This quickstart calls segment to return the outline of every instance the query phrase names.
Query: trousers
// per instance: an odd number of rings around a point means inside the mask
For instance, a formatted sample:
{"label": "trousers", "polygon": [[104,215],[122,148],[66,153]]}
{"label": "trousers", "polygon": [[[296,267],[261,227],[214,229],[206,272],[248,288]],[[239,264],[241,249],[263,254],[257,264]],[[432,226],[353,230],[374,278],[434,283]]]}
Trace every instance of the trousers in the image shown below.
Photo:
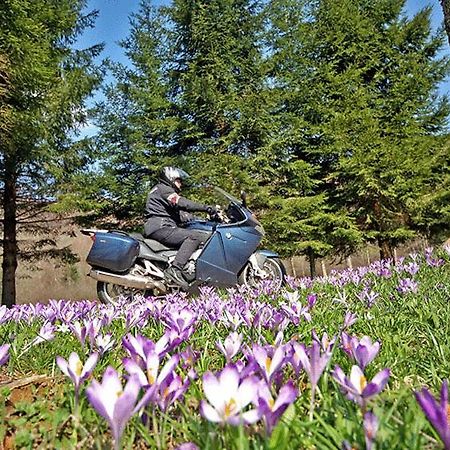
{"label": "trousers", "polygon": [[177,268],[182,270],[192,254],[202,245],[207,241],[211,234],[207,231],[191,230],[179,227],[171,227],[165,226],[157,230],[153,231],[149,237],[160,242],[168,247],[179,248],[174,261],[172,265]]}

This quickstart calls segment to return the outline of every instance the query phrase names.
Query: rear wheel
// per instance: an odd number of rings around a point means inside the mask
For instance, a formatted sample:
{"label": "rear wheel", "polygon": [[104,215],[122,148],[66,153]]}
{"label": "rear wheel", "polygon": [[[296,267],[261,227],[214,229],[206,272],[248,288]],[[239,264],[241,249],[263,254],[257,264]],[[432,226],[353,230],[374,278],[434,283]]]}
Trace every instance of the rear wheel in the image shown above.
{"label": "rear wheel", "polygon": [[244,268],[239,277],[239,283],[252,288],[256,287],[262,280],[271,280],[273,283],[276,290],[280,289],[285,283],[286,270],[282,262],[277,258],[266,258],[262,266],[256,271],[250,262]]}
{"label": "rear wheel", "polygon": [[109,304],[117,305],[120,299],[125,297],[132,298],[137,295],[145,296],[151,294],[151,292],[144,290],[129,288],[122,286],[101,281],[97,281],[97,295],[99,299],[102,303]]}

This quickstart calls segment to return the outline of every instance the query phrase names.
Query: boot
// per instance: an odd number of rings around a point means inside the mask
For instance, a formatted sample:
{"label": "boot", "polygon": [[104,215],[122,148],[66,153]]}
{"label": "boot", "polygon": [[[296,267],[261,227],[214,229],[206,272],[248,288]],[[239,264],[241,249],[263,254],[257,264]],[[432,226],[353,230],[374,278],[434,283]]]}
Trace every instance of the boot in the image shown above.
{"label": "boot", "polygon": [[179,286],[184,289],[188,289],[189,285],[185,278],[184,278],[182,270],[177,267],[173,266],[170,267],[164,271],[164,275],[166,279],[173,282]]}

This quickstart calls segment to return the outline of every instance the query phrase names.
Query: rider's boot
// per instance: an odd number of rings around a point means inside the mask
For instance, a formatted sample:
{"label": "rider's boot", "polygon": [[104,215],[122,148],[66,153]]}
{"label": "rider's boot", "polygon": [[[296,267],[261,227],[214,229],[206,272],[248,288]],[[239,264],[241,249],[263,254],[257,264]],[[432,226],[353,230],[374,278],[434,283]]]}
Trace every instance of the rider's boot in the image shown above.
{"label": "rider's boot", "polygon": [[164,274],[165,278],[175,283],[179,286],[184,289],[188,289],[189,285],[185,278],[183,274],[183,271],[178,267],[174,266],[170,266],[169,268],[164,271]]}

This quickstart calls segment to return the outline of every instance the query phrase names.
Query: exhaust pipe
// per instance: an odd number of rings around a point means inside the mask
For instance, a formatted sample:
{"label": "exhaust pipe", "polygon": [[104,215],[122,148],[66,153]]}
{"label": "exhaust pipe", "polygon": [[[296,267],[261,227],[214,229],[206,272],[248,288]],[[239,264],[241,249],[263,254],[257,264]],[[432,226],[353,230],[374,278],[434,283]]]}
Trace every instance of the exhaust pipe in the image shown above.
{"label": "exhaust pipe", "polygon": [[88,275],[95,280],[118,285],[123,286],[130,288],[145,290],[153,289],[157,289],[162,293],[166,292],[166,288],[163,283],[155,280],[150,280],[146,278],[132,275],[122,275],[114,274],[102,271],[91,269]]}

